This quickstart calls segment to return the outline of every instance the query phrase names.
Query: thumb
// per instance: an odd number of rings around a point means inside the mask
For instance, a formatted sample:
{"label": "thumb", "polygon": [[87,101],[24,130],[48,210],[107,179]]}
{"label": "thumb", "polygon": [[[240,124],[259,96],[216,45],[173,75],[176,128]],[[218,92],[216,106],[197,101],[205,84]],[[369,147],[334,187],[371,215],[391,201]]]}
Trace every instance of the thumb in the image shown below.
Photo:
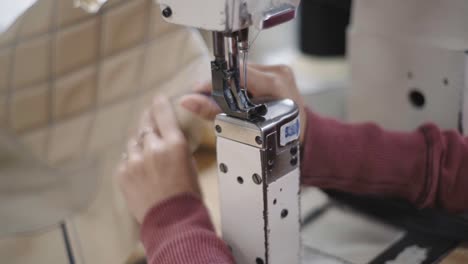
{"label": "thumb", "polygon": [[221,113],[221,110],[215,101],[210,97],[200,94],[190,94],[182,96],[179,100],[179,103],[182,107],[206,120],[214,120],[217,114]]}
{"label": "thumb", "polygon": [[[248,64],[247,69],[247,91],[255,97],[264,97],[266,96],[275,98],[278,97],[275,90],[275,74],[266,66],[261,67],[257,65],[252,64]],[[246,76],[243,74],[241,74],[241,83],[244,84]]]}
{"label": "thumb", "polygon": [[192,89],[194,92],[203,93],[207,93],[211,92],[212,88],[212,84],[211,80],[207,80],[205,81],[196,83]]}

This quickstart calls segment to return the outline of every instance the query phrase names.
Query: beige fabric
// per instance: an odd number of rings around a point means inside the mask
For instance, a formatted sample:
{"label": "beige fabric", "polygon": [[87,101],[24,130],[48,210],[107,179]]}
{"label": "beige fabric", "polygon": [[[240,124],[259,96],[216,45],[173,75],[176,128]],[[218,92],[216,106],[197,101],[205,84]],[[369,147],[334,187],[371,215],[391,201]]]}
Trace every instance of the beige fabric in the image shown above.
{"label": "beige fabric", "polygon": [[71,214],[75,213],[93,198],[97,187],[96,180],[89,177],[83,177],[83,175],[95,176],[94,171],[96,162],[82,162],[78,168],[71,168],[51,169],[31,158],[26,149],[14,144],[15,139],[10,136],[0,135],[0,183],[0,237],[43,228],[50,227]]}
{"label": "beige fabric", "polygon": [[[35,157],[35,164],[46,171],[53,167],[55,172],[47,175],[47,180],[55,183],[31,186],[35,181],[29,180],[46,174],[31,173],[20,166],[13,167],[23,177],[8,177],[8,193],[0,188],[0,198],[11,199],[11,190],[17,190],[16,197],[22,199],[22,203],[9,203],[7,209],[0,207],[0,233],[14,233],[19,235],[0,236],[0,259],[8,259],[8,263],[67,263],[62,233],[56,224],[67,215],[66,224],[77,263],[123,263],[135,246],[138,238],[137,230],[112,179],[114,168],[124,147],[124,140],[137,123],[142,110],[158,92],[176,96],[187,90],[197,81],[209,77],[209,62],[204,44],[197,32],[167,24],[160,17],[160,9],[150,0],[109,0],[97,14],[89,14],[73,7],[73,0],[39,0],[6,32],[0,36],[0,135],[12,135],[8,142],[16,147],[24,144],[27,153]],[[38,197],[45,196],[58,189],[63,200],[53,196],[38,206]],[[60,205],[67,210],[51,210],[48,200],[64,202]],[[181,119],[197,124],[191,117],[179,115]],[[2,173],[0,186],[6,186],[7,181]],[[71,168],[80,168],[80,173],[72,174]],[[22,155],[17,160],[29,162]],[[195,140],[200,136],[190,133]],[[85,161],[95,161],[81,166]],[[15,217],[11,211],[19,212]],[[7,221],[4,215],[10,216]]]}

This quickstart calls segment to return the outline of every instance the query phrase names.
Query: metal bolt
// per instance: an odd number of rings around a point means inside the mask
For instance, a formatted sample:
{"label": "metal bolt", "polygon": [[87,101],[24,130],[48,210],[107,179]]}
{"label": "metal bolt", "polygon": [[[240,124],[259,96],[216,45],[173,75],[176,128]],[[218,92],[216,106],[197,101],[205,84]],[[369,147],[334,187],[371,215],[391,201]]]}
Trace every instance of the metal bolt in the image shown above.
{"label": "metal bolt", "polygon": [[287,217],[288,213],[288,210],[287,209],[283,209],[281,212],[281,218],[285,219],[283,218]]}
{"label": "metal bolt", "polygon": [[240,177],[237,177],[237,180],[239,184],[243,184],[244,181],[242,177],[238,176]]}
{"label": "metal bolt", "polygon": [[295,156],[297,154],[298,150],[297,146],[293,146],[292,148],[291,146],[290,153],[291,155]]}
{"label": "metal bolt", "polygon": [[273,166],[275,163],[276,162],[272,159],[270,160],[268,160],[268,164],[270,167],[274,167]]}
{"label": "metal bolt", "polygon": [[264,142],[263,141],[261,137],[259,136],[258,135],[255,139],[256,143],[260,145]]}
{"label": "metal bolt", "polygon": [[222,162],[219,166],[221,172],[226,173],[227,173],[228,169],[227,165],[226,165],[223,163]]}
{"label": "metal bolt", "polygon": [[162,12],[162,15],[166,18],[168,18],[172,16],[172,9],[170,7],[166,7]]}
{"label": "metal bolt", "polygon": [[290,159],[290,163],[292,166],[296,166],[298,162],[298,160],[296,156],[293,156],[291,160]]}
{"label": "metal bolt", "polygon": [[215,129],[217,133],[221,133],[222,131],[222,130],[221,126],[217,125],[216,124]]}
{"label": "metal bolt", "polygon": [[256,264],[264,264],[264,263],[263,259],[257,257],[256,260]]}
{"label": "metal bolt", "polygon": [[258,173],[257,175],[256,173],[252,175],[252,179],[255,184],[260,185],[262,182],[262,178]]}

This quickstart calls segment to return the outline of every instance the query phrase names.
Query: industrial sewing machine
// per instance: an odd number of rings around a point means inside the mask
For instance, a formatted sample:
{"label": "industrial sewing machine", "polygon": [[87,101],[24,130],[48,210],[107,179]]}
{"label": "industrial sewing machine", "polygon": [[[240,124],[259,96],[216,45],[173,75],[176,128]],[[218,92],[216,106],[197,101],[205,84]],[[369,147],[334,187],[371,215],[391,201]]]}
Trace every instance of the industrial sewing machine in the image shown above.
{"label": "industrial sewing machine", "polygon": [[254,27],[260,30],[266,29],[291,20],[295,17],[298,1],[288,0],[267,1],[263,0],[208,0],[204,1],[158,0],[161,7],[163,17],[169,22],[213,31],[214,59],[211,64],[213,89],[212,96],[224,113],[217,116],[215,123],[217,138],[217,149],[222,235],[238,263],[254,263],[259,264],[270,263],[300,263],[299,174],[299,110],[292,100],[284,100],[264,102],[252,102],[240,80],[240,56],[247,53],[249,48],[249,28]]}
{"label": "industrial sewing machine", "polygon": [[[216,118],[215,127],[218,138],[217,145],[223,238],[230,247],[238,263],[298,263],[300,259],[298,189],[299,181],[298,124],[297,109],[289,100],[263,103],[252,103],[240,82],[239,57],[249,49],[248,36],[249,28],[266,29],[294,18],[298,1],[226,0],[185,1],[179,0],[158,0],[164,17],[169,22],[213,31],[214,59],[212,63],[213,83],[213,96],[224,112]],[[351,67],[351,88],[348,99],[348,119],[352,121],[374,121],[387,128],[403,130],[410,130],[427,121],[435,122],[443,128],[458,129],[462,132],[466,131],[466,101],[468,36],[466,32],[468,5],[464,0],[435,1],[375,0],[355,0],[353,6],[353,22],[348,33],[348,51]]]}
{"label": "industrial sewing machine", "polygon": [[[297,133],[298,129],[297,110],[292,102],[287,100],[274,102],[251,102],[240,80],[239,57],[248,51],[249,28],[266,29],[294,18],[298,1],[250,0],[205,0],[201,1],[159,0],[163,17],[169,22],[213,31],[214,52],[215,58],[212,63],[213,81],[213,96],[225,113],[218,116],[215,127],[218,137],[218,155],[223,237],[231,248],[238,263],[299,263],[299,258],[298,168]],[[391,0],[354,0],[353,5],[353,21],[348,33],[348,51],[351,67],[351,88],[348,98],[348,119],[352,121],[374,121],[387,128],[409,130],[427,121],[435,122],[441,127],[465,132],[468,118],[466,101],[468,76],[467,63],[468,37],[466,27],[468,20],[468,2],[461,0]],[[391,249],[371,263],[381,263],[398,258],[400,252]],[[397,243],[400,250],[407,246],[403,243]]]}

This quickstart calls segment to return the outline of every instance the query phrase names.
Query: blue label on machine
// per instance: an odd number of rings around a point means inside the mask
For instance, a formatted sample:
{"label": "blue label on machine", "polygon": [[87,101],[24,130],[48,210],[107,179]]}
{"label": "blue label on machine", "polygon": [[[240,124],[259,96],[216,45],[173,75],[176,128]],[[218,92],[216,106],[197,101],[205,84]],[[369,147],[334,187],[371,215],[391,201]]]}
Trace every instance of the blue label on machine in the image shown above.
{"label": "blue label on machine", "polygon": [[299,118],[297,118],[284,125],[280,128],[280,145],[283,146],[287,145],[290,142],[298,139],[299,137],[300,129],[300,125]]}

